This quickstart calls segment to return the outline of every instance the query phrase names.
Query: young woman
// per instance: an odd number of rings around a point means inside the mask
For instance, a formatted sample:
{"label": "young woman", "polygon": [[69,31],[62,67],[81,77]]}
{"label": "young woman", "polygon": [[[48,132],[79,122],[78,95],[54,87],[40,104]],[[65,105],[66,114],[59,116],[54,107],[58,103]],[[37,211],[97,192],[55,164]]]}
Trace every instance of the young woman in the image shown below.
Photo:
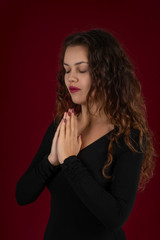
{"label": "young woman", "polygon": [[96,240],[126,239],[122,226],[128,218],[132,210],[138,189],[144,190],[146,183],[152,178],[155,165],[152,156],[156,156],[152,141],[152,133],[147,124],[146,109],[141,92],[141,86],[135,75],[133,67],[117,40],[107,31],[100,29],[93,29],[71,35],[66,38],[61,50],[59,64],[56,107],[57,113],[46,132],[40,146],[29,167],[16,184],[16,199],[19,205],[29,204],[37,199],[45,187],[49,189],[51,196],[51,212],[44,236],[44,240],[63,240],[67,238],[71,240],[89,239]]}

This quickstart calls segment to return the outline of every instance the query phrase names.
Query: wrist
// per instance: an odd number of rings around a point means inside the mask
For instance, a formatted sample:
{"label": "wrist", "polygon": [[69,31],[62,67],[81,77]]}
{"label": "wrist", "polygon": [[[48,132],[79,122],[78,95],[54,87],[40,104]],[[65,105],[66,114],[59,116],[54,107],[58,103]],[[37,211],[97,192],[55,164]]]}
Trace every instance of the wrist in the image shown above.
{"label": "wrist", "polygon": [[48,161],[54,166],[56,166],[54,158],[49,154],[48,157]]}
{"label": "wrist", "polygon": [[72,156],[72,154],[68,154],[68,155],[63,156],[60,161],[61,164],[63,164],[65,160],[66,159],[71,156]]}

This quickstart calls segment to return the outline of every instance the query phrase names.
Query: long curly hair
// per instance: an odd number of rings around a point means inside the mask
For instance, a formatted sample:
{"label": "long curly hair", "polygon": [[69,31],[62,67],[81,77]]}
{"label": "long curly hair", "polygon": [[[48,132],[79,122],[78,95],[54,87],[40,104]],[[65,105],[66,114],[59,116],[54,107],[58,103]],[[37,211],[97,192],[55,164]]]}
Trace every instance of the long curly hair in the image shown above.
{"label": "long curly hair", "polygon": [[[144,155],[142,165],[138,190],[143,191],[147,182],[151,179],[154,173],[155,165],[155,161],[153,160],[153,156],[157,156],[153,143],[153,132],[149,128],[147,120],[146,106],[141,91],[141,85],[136,76],[134,70],[133,65],[115,37],[110,33],[103,29],[92,29],[89,31],[84,31],[67,36],[60,50],[59,57],[57,78],[58,80],[58,84],[56,88],[56,117],[53,112],[54,123],[59,123],[64,113],[68,111],[69,108],[74,108],[78,116],[81,111],[81,105],[75,104],[72,100],[64,81],[65,70],[63,64],[65,51],[68,46],[75,46],[79,45],[83,46],[87,46],[88,52],[89,69],[92,81],[91,87],[86,98],[88,113],[92,115],[90,111],[90,104],[99,103],[98,107],[96,111],[101,111],[102,108],[109,119],[111,123],[115,126],[116,131],[111,136],[108,148],[108,153],[107,160],[104,165],[102,171],[103,176],[109,180],[113,176],[107,176],[105,171],[111,164],[113,160],[112,150],[113,143],[118,141],[119,135],[120,137],[123,133],[125,142],[132,151],[137,152],[136,150],[130,141],[130,132],[131,128],[137,129],[139,132],[139,140],[140,148]],[[145,145],[145,150],[143,144],[143,137],[144,135],[146,140]],[[92,99],[92,92],[95,90],[96,93]]]}

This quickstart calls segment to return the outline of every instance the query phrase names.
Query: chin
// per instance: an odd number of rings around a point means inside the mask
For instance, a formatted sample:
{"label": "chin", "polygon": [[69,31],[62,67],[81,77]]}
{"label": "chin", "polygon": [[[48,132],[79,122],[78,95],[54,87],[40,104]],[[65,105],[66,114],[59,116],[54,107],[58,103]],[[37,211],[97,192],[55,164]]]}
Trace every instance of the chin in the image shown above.
{"label": "chin", "polygon": [[82,101],[82,99],[77,97],[78,98],[74,97],[71,96],[72,101],[74,104],[83,105],[81,104],[86,104],[86,101]]}
{"label": "chin", "polygon": [[79,100],[72,99],[72,101],[74,104],[78,104],[79,105],[83,104],[82,101],[77,101]]}

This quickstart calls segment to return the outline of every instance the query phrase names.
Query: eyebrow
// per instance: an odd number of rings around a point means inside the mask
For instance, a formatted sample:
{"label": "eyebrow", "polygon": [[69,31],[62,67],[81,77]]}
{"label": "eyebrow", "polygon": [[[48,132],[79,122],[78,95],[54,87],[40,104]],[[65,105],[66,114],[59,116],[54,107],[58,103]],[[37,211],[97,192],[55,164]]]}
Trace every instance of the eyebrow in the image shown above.
{"label": "eyebrow", "polygon": [[[83,63],[87,63],[89,62],[82,61],[80,62],[78,62],[73,65],[78,65]],[[66,63],[63,64],[68,66],[70,66]]]}

